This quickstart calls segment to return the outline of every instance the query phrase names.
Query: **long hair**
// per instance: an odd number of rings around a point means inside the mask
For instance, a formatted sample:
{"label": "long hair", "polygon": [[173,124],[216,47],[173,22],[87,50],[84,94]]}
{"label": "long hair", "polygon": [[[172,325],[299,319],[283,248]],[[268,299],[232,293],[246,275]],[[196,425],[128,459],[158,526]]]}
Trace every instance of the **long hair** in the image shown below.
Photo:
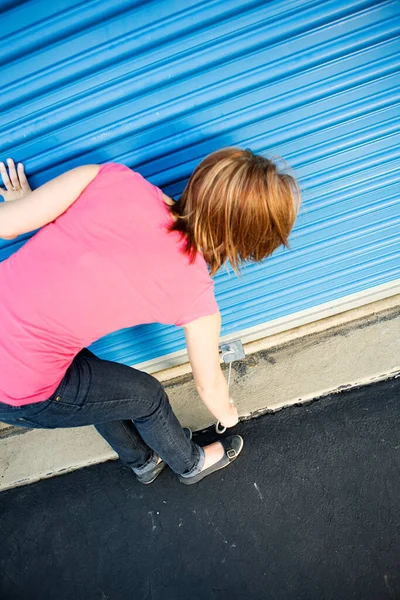
{"label": "long hair", "polygon": [[195,259],[197,251],[201,251],[210,268],[210,275],[214,275],[225,262],[229,260],[236,274],[240,274],[239,264],[246,261],[258,262],[272,254],[275,249],[282,245],[289,247],[288,238],[295,221],[300,203],[300,189],[293,176],[279,172],[274,162],[247,149],[233,148],[224,148],[209,155],[195,168],[179,200],[168,207],[175,220],[167,229],[180,232],[185,239],[184,250],[190,257],[191,264]]}

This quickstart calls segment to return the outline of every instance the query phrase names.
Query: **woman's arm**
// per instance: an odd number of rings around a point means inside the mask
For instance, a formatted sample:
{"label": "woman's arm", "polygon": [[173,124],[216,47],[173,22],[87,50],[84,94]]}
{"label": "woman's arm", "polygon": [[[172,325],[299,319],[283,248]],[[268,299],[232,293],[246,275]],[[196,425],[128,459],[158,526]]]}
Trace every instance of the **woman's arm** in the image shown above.
{"label": "woman's arm", "polygon": [[184,327],[189,358],[192,368],[195,383],[199,396],[210,411],[223,426],[232,427],[238,422],[237,410],[230,402],[228,386],[220,365],[219,351],[218,347],[221,325],[221,317],[219,312],[213,315],[200,318],[188,323]]}
{"label": "woman's arm", "polygon": [[[98,173],[100,165],[87,165],[75,168],[49,181],[35,190],[31,191],[25,177],[22,166],[18,166],[18,174],[15,169],[14,162],[8,159],[9,176],[3,163],[0,163],[0,171],[6,189],[0,188],[0,195],[4,196],[5,200],[13,200],[0,204],[0,238],[7,239],[13,239],[23,234],[37,229],[53,221],[71,206]],[[11,196],[20,194],[16,200]]]}

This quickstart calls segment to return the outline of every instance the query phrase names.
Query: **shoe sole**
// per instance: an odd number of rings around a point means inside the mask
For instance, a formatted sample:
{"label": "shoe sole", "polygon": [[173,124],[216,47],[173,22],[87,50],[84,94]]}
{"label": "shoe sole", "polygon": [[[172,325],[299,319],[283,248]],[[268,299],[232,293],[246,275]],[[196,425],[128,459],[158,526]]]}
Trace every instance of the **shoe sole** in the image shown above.
{"label": "shoe sole", "polygon": [[240,454],[242,450],[244,445],[244,441],[242,437],[240,436],[241,443],[240,447],[237,452],[235,458],[229,459],[229,463],[219,466],[220,467],[215,466],[212,470],[205,472],[202,477],[198,478],[198,476],[203,474],[201,472],[197,475],[193,477],[193,481],[188,478],[179,477],[180,482],[186,485],[193,485],[200,482],[206,477],[212,474],[229,466],[237,459]]}

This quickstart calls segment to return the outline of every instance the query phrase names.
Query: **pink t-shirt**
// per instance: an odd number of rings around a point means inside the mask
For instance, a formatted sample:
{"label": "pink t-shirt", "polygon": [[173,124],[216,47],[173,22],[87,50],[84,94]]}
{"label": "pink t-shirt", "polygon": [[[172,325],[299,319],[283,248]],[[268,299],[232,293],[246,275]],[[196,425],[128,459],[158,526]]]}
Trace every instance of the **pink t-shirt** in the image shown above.
{"label": "pink t-shirt", "polygon": [[182,325],[202,316],[213,314],[218,311],[211,278],[203,256],[198,252],[194,264],[190,265],[188,256],[182,251],[183,243],[178,232],[167,233],[165,226],[172,221],[160,189],[150,183],[139,174],[120,164],[108,163],[101,167],[97,176],[65,213],[39,231],[18,251],[0,264],[1,297],[0,304],[0,401],[15,406],[47,400],[56,389],[76,354],[98,338],[116,330],[140,324],[157,322],[168,324]]}

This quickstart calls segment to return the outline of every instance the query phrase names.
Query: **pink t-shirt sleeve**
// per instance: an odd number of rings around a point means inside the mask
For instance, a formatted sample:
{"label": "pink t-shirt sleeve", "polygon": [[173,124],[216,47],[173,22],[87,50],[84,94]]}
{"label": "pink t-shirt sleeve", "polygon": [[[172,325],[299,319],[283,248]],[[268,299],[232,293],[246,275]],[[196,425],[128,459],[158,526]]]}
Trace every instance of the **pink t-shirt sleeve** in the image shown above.
{"label": "pink t-shirt sleeve", "polygon": [[199,294],[189,307],[188,305],[175,324],[178,326],[182,326],[196,319],[214,314],[218,312],[219,308],[214,295],[213,284]]}

